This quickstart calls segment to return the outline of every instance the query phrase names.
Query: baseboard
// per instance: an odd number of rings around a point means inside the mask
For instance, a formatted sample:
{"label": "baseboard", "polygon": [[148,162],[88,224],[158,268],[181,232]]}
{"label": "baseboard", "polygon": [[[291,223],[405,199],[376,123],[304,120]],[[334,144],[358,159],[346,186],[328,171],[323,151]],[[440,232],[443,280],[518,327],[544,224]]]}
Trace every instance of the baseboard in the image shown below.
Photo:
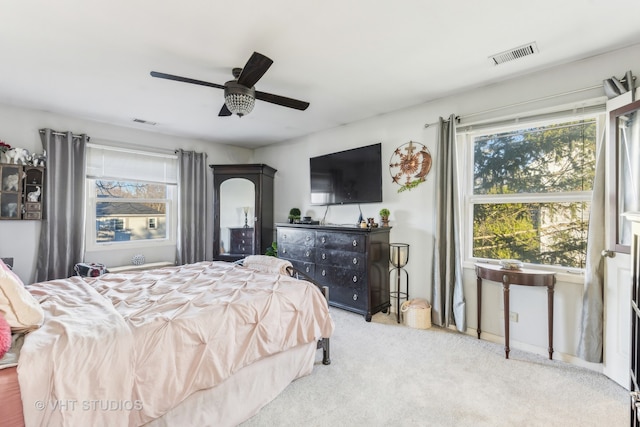
{"label": "baseboard", "polygon": [[[589,369],[599,373],[603,373],[603,368],[602,363],[596,363],[588,362],[576,356],[556,351],[553,352],[553,360],[559,360],[577,366]],[[543,356],[548,358],[548,349],[526,343],[520,342],[516,340],[510,339],[510,348],[525,351]],[[504,345],[504,337],[485,332],[482,332],[482,336],[481,339],[495,343]],[[466,334],[477,338],[477,330],[473,328],[467,328]]]}

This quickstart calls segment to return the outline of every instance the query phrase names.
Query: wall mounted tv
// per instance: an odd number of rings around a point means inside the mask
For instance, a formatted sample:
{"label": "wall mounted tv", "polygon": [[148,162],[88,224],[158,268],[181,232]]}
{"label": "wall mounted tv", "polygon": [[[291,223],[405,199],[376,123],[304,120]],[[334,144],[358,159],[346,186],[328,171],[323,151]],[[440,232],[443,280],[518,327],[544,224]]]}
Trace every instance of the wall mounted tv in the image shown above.
{"label": "wall mounted tv", "polygon": [[328,205],[382,202],[382,178],[381,143],[371,145],[348,150],[310,158],[310,171],[311,205]]}

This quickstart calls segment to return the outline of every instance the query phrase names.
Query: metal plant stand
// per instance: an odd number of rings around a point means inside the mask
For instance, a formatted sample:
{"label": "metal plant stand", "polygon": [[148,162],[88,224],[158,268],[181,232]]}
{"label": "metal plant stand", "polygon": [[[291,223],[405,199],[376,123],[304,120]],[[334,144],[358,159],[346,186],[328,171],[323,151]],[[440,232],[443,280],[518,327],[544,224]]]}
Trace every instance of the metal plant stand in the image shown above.
{"label": "metal plant stand", "polygon": [[[390,262],[394,268],[390,270],[390,274],[395,272],[396,282],[395,291],[390,291],[390,298],[394,298],[396,301],[396,310],[397,322],[400,323],[400,314],[401,300],[409,300],[409,277],[408,273],[404,268],[408,262],[409,258],[409,244],[401,243],[390,243]],[[403,271],[406,279],[405,283],[404,292],[402,289],[402,273]]]}

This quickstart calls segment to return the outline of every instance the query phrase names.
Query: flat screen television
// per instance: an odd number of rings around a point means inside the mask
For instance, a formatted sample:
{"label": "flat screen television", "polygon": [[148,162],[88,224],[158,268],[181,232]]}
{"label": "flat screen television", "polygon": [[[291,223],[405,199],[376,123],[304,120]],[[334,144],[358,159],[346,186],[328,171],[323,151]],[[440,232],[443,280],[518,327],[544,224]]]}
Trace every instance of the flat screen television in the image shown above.
{"label": "flat screen television", "polygon": [[310,158],[311,205],[326,205],[382,202],[382,178],[381,143],[371,145],[324,155]]}

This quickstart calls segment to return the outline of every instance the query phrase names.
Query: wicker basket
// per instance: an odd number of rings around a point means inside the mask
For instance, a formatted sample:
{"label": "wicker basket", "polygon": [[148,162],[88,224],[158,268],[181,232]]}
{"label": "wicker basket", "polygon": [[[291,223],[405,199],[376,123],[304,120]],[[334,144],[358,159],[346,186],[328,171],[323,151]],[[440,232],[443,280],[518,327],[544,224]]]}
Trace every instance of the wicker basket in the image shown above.
{"label": "wicker basket", "polygon": [[431,319],[431,306],[429,302],[423,299],[413,299],[404,302],[401,307],[401,311],[404,325],[418,329],[427,329],[432,326]]}

